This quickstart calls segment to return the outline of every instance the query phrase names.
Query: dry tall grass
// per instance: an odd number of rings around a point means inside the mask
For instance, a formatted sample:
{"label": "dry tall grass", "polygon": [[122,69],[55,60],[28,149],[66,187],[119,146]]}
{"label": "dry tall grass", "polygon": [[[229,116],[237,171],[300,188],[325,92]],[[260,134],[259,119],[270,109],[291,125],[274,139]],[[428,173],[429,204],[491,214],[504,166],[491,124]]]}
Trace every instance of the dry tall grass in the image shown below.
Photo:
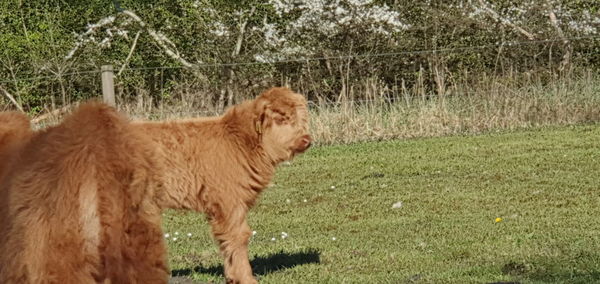
{"label": "dry tall grass", "polygon": [[[600,121],[600,76],[592,72],[583,72],[576,76],[554,80],[549,84],[538,77],[525,75],[505,76],[501,78],[480,76],[480,80],[467,82],[447,79],[448,75],[436,73],[433,78],[436,87],[427,89],[423,84],[424,78],[416,78],[418,83],[407,89],[401,82],[400,87],[390,88],[377,80],[365,79],[341,91],[335,102],[322,101],[310,102],[312,134],[318,144],[347,143],[400,138],[438,136],[552,125],[567,125]],[[218,115],[218,111],[206,103],[209,94],[193,94],[189,89],[177,99],[156,104],[140,95],[138,101],[119,105],[120,109],[135,118],[157,120]],[[59,114],[40,122],[38,127],[54,123],[61,118]]]}
{"label": "dry tall grass", "polygon": [[[566,80],[558,80],[548,86],[532,80],[529,85],[516,86],[509,80],[482,80],[475,86],[460,85],[444,86],[446,93],[442,94],[419,95],[420,91],[410,90],[401,97],[405,99],[391,102],[382,98],[386,96],[367,95],[375,99],[363,101],[351,101],[343,100],[338,103],[313,105],[311,125],[315,140],[323,144],[344,143],[400,138],[438,136],[468,133],[477,133],[496,130],[506,130],[529,127],[552,125],[566,125],[600,121],[600,80],[591,73],[587,73],[579,78]],[[377,92],[383,89],[370,89]]]}

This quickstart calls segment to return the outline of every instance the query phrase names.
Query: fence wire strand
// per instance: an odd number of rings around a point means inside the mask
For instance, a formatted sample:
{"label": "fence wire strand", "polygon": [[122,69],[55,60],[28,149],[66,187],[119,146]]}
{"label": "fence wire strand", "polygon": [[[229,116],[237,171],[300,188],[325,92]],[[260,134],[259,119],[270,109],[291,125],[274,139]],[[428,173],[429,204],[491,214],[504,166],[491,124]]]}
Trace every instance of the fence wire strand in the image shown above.
{"label": "fence wire strand", "polygon": [[[272,65],[290,63],[300,63],[314,61],[355,59],[364,58],[391,57],[413,55],[432,54],[453,53],[502,47],[515,47],[528,45],[555,42],[576,41],[595,39],[600,39],[600,36],[581,36],[579,37],[548,39],[525,41],[510,41],[498,42],[493,44],[472,46],[466,46],[434,49],[403,51],[399,52],[377,53],[369,53],[349,55],[310,57],[304,57],[263,62],[259,61],[220,63],[213,63],[195,64],[191,67],[185,66],[149,66],[131,67],[123,68],[123,71],[165,70],[174,69],[195,69],[227,67],[263,65]],[[99,74],[103,71],[97,69],[92,70],[83,70],[70,72],[58,75],[47,75],[30,77],[18,78],[7,80],[0,80],[0,84],[13,83],[16,81],[32,81],[46,79],[54,79],[58,77],[65,77],[78,75]]]}

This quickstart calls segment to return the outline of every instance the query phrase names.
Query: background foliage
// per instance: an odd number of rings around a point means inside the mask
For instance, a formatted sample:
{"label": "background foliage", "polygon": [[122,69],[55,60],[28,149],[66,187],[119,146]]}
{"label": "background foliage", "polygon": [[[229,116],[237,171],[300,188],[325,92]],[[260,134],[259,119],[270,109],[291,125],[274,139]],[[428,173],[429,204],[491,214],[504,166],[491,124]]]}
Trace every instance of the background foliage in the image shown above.
{"label": "background foliage", "polygon": [[[199,0],[119,1],[119,6],[138,15],[143,24],[118,11],[114,1],[59,1],[1,1],[0,6],[0,88],[7,105],[6,93],[11,94],[26,111],[39,112],[44,108],[53,109],[99,93],[99,75],[96,71],[104,64],[113,64],[116,70],[124,69],[117,75],[117,89],[121,102],[154,105],[173,100],[184,101],[203,109],[219,110],[270,85],[290,84],[316,101],[338,101],[342,99],[365,99],[365,90],[371,84],[378,88],[377,96],[392,100],[399,97],[401,89],[419,88],[426,96],[452,95],[449,84],[477,82],[483,76],[515,78],[526,85],[531,76],[547,82],[582,69],[597,69],[600,59],[600,2],[592,0],[557,1],[553,0],[447,1],[306,0],[234,1]],[[164,46],[176,55],[170,57]],[[225,63],[245,63],[234,65],[221,65]]]}

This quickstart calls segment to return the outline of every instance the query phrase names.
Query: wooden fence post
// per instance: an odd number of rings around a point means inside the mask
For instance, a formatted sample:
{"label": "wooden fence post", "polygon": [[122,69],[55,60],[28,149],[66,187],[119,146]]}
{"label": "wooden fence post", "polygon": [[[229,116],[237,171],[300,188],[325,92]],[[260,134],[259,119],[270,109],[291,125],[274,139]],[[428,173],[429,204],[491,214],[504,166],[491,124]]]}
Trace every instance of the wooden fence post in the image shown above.
{"label": "wooden fence post", "polygon": [[115,97],[114,84],[114,80],[113,65],[102,65],[101,68],[102,91],[103,95],[103,101],[109,105],[114,107],[116,106]]}

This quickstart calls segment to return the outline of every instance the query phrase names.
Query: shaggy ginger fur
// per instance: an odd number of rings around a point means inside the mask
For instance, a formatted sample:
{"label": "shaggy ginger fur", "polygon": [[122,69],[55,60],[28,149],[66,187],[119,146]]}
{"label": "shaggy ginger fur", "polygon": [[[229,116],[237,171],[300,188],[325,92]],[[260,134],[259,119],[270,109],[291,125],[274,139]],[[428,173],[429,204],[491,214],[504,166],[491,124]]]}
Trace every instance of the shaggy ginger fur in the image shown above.
{"label": "shaggy ginger fur", "polygon": [[[160,209],[155,201],[154,171],[158,170],[149,141],[111,108],[97,103],[90,103],[82,106],[58,126],[24,136],[12,136],[13,153],[10,161],[2,161],[5,174],[0,180],[0,283],[166,283],[169,275],[165,257],[166,251],[162,235],[160,219]],[[2,133],[18,133],[18,127]],[[8,154],[3,144],[0,152]]]}
{"label": "shaggy ginger fur", "polygon": [[[256,283],[249,265],[247,247],[251,231],[246,222],[247,211],[271,179],[277,164],[305,151],[312,144],[308,131],[308,116],[305,98],[285,88],[273,88],[252,101],[245,102],[232,108],[222,117],[170,122],[139,122],[131,124],[101,103],[84,105],[60,125],[34,134],[27,127],[24,135],[10,141],[23,141],[19,153],[7,169],[5,178],[0,178],[0,283],[165,283],[168,276],[164,245],[160,228],[160,210],[164,208],[190,209],[206,213],[225,260],[225,273],[228,283]],[[0,143],[0,156],[6,148]]]}
{"label": "shaggy ginger fur", "polygon": [[308,112],[305,98],[286,88],[271,88],[254,100],[245,102],[230,109],[222,117],[193,119],[185,121],[163,122],[140,122],[133,125],[151,137],[164,169],[162,180],[165,190],[161,202],[161,207],[188,209],[205,212],[211,225],[213,234],[218,243],[224,259],[225,275],[228,283],[256,283],[249,264],[247,247],[251,231],[246,221],[247,212],[273,177],[275,168],[280,162],[292,159],[296,154],[304,152],[311,145],[311,138],[308,133]]}
{"label": "shaggy ginger fur", "polygon": [[8,112],[1,112],[0,115],[0,181],[7,170],[12,163],[12,160],[17,157],[19,147],[24,144],[25,144],[32,134],[32,131],[28,117],[23,112],[17,112],[12,111]]}

